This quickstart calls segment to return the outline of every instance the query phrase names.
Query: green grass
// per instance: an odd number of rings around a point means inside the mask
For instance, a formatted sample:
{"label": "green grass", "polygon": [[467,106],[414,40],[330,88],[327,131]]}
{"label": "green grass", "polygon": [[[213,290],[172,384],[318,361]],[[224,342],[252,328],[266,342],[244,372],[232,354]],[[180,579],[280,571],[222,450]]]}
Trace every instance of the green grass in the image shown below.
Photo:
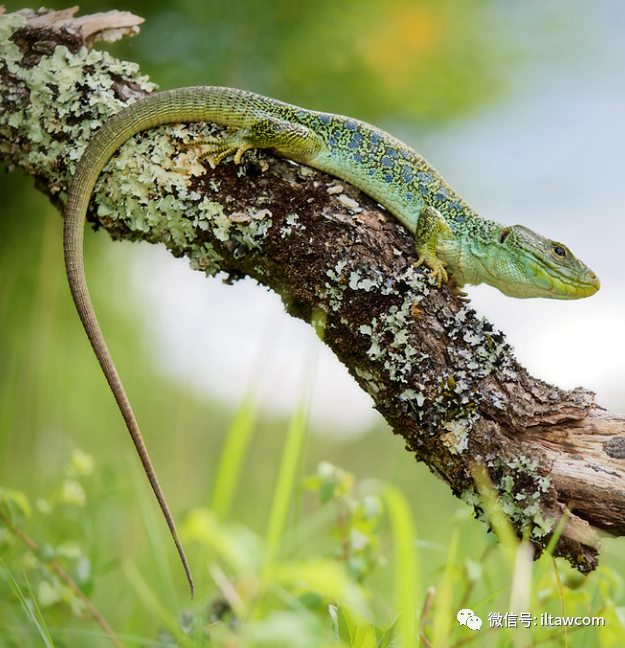
{"label": "green grass", "polygon": [[[92,561],[80,547],[85,544],[68,522],[77,508],[90,525],[98,523],[99,505],[107,506],[88,493],[89,507],[83,508],[82,488],[86,493],[100,466],[88,456],[74,451],[45,501],[33,507],[21,491],[0,490],[0,510],[2,517],[0,588],[0,646],[80,646],[88,635],[91,646],[110,645],[115,641],[67,582],[58,576],[58,564],[83,591],[90,604],[104,596],[102,606],[112,610],[119,627],[115,645],[164,646],[371,646],[535,646],[619,646],[625,635],[620,620],[624,611],[616,605],[624,587],[621,578],[605,567],[585,580],[547,558],[533,564],[528,557],[527,544],[507,536],[506,545],[484,539],[485,550],[478,561],[461,541],[474,523],[464,514],[440,522],[449,530],[447,546],[435,547],[445,554],[434,574],[426,566],[435,554],[430,544],[417,541],[416,521],[407,498],[397,487],[377,480],[358,481],[353,475],[324,462],[309,476],[301,474],[304,423],[303,408],[299,408],[287,428],[280,469],[274,479],[275,491],[266,509],[267,532],[264,537],[240,520],[223,521],[208,507],[195,507],[180,526],[194,567],[203,572],[196,601],[184,599],[184,582],[145,484],[134,477],[149,552],[124,553],[109,575],[110,564]],[[565,643],[565,630],[545,627],[488,629],[488,612],[506,612],[513,600],[526,602],[524,607],[511,609],[562,616],[562,601],[568,616],[605,616],[607,628],[569,628]],[[126,620],[107,597],[107,582],[111,576],[126,589],[126,601],[131,601]],[[67,537],[62,545],[47,544],[44,537],[31,541],[22,529],[33,527],[54,536],[54,526],[61,525]],[[456,611],[469,606],[485,623],[479,632],[457,624]],[[286,523],[299,490],[303,504],[289,531]],[[311,543],[294,541],[307,535],[310,528],[317,529]],[[506,535],[501,519],[495,527],[500,538]],[[131,618],[139,608],[141,621],[137,628]],[[236,436],[240,432],[234,424],[229,431]]]}

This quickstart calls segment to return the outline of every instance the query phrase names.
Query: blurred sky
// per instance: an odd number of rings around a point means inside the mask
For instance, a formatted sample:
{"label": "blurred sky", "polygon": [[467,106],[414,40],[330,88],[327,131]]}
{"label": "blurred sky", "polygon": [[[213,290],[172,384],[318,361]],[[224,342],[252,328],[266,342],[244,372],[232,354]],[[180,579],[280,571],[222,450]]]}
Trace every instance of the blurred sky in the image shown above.
{"label": "blurred sky", "polygon": [[[566,244],[596,272],[602,281],[601,292],[589,299],[571,302],[509,299],[488,286],[468,288],[473,307],[506,333],[519,359],[535,375],[566,388],[582,385],[596,391],[599,405],[625,412],[625,341],[622,333],[625,320],[625,229],[621,194],[625,180],[625,122],[625,83],[622,76],[625,57],[625,4],[619,0],[586,3],[577,0],[542,3],[534,0],[515,7],[499,5],[503,21],[512,18],[523,25],[526,64],[512,69],[510,91],[502,101],[452,126],[417,134],[407,124],[379,123],[422,153],[460,194],[484,216],[508,224],[520,223]],[[111,264],[123,258],[133,258],[133,291],[155,339],[155,354],[163,370],[180,378],[198,391],[237,404],[251,382],[262,379],[262,401],[267,408],[290,412],[313,365],[317,367],[311,416],[316,424],[358,433],[379,419],[368,398],[305,323],[287,317],[277,296],[247,280],[230,287],[188,269],[186,262],[171,258],[165,250],[150,246],[115,245],[111,247]],[[534,34],[531,23],[541,25]]]}

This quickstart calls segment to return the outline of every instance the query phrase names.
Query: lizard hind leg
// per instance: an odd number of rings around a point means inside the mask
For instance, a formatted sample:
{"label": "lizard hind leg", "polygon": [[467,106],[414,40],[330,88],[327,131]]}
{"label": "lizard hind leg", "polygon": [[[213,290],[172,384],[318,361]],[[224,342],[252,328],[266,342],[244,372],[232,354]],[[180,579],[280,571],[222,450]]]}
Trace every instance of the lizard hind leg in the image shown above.
{"label": "lizard hind leg", "polygon": [[234,154],[234,163],[240,164],[244,153],[248,150],[255,149],[271,149],[282,157],[305,163],[311,160],[321,148],[321,141],[315,133],[303,125],[272,117],[264,117],[245,128],[238,130],[222,138],[215,137],[189,143],[188,147],[202,146],[207,148],[199,157],[200,162],[207,158],[213,169],[230,154]]}

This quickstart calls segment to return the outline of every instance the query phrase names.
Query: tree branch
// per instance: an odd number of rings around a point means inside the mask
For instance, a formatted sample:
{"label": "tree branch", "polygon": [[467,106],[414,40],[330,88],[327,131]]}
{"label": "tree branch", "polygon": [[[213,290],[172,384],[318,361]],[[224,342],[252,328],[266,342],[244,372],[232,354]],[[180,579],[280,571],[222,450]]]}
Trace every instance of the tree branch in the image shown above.
{"label": "tree branch", "polygon": [[[488,521],[472,478],[476,467],[484,467],[518,535],[529,535],[540,555],[566,509],[572,511],[554,551],[584,573],[597,567],[598,529],[618,536],[625,533],[625,418],[595,406],[592,393],[582,388],[567,392],[533,378],[514,359],[503,335],[453,296],[448,288],[434,289],[415,264],[413,238],[375,202],[340,180],[259,152],[248,154],[240,167],[227,163],[212,171],[199,164],[194,153],[180,145],[219,130],[207,124],[187,124],[160,128],[137,136],[123,146],[106,167],[97,185],[88,219],[117,238],[142,239],[165,244],[174,255],[188,257],[192,267],[211,275],[223,272],[231,281],[248,275],[280,294],[288,313],[312,323],[374,403],[411,452],[449,485],[454,494],[473,506],[477,516]],[[20,167],[35,177],[37,186],[60,208],[77,161],[90,135],[121,106],[154,90],[136,66],[87,47],[105,33],[117,36],[135,28],[140,20],[116,11],[76,20],[73,13],[42,11],[0,15],[0,155],[10,169]]]}

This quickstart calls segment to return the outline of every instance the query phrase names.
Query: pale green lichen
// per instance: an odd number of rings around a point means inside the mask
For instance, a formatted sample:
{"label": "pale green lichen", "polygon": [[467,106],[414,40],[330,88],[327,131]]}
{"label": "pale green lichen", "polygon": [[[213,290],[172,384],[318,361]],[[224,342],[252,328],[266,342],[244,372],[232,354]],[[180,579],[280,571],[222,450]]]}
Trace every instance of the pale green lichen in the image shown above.
{"label": "pale green lichen", "polygon": [[[398,280],[411,287],[415,292],[407,293],[400,304],[392,306],[381,316],[373,317],[370,322],[359,325],[359,333],[371,341],[367,353],[371,361],[382,362],[389,378],[402,386],[399,399],[416,420],[430,434],[443,434],[445,443],[455,455],[468,450],[469,435],[479,416],[477,406],[481,397],[475,387],[477,381],[497,370],[510,371],[510,349],[502,334],[494,330],[488,322],[476,319],[473,312],[467,308],[460,309],[446,324],[450,339],[460,341],[460,345],[450,346],[449,351],[457,367],[451,366],[443,376],[431,376],[418,366],[430,358],[411,342],[410,328],[419,313],[417,304],[430,290],[428,280],[420,273],[410,266]],[[401,294],[396,285],[386,285],[382,279],[369,270],[352,270],[340,283],[337,271],[327,271],[334,288],[369,291],[374,290],[382,294]]]}
{"label": "pale green lichen", "polygon": [[[235,230],[231,238],[237,241],[246,248],[250,250],[255,248],[260,249],[268,232],[272,225],[271,213],[267,209],[253,212],[251,223],[247,226],[243,227],[239,224],[235,224]],[[239,255],[242,253],[239,247]]]}
{"label": "pale green lichen", "polygon": [[[20,90],[13,93],[5,91],[5,109],[0,116],[1,144],[15,164],[23,167],[30,173],[46,179],[50,193],[61,193],[65,189],[88,140],[107,118],[125,105],[116,97],[115,86],[127,82],[148,93],[156,87],[140,74],[137,64],[117,60],[105,52],[83,49],[74,54],[63,46],[58,46],[49,54],[42,55],[35,66],[21,66],[22,52],[10,39],[14,32],[25,25],[24,18],[15,14],[5,14],[0,17],[0,58]],[[130,230],[180,251],[184,250],[192,266],[210,274],[219,272],[224,258],[207,242],[195,243],[197,230],[212,231],[217,240],[233,242],[238,254],[261,247],[272,224],[271,215],[265,210],[253,210],[247,225],[232,221],[221,203],[190,189],[192,178],[205,172],[195,154],[179,150],[172,141],[189,139],[187,127],[180,125],[140,134],[122,146],[105,168],[95,188],[98,217],[113,221],[120,218]],[[219,193],[219,183],[211,179],[210,189]]]}
{"label": "pale green lichen", "polygon": [[208,275],[214,274],[217,269],[221,268],[224,261],[223,257],[218,253],[212,245],[206,244],[204,247],[200,246],[190,260],[189,263],[190,268],[194,270],[198,270]]}
{"label": "pale green lichen", "polygon": [[[373,317],[370,322],[359,325],[358,332],[371,341],[366,355],[374,362],[381,362],[391,380],[400,383],[402,387],[399,397],[409,410],[416,411],[423,405],[425,398],[424,394],[411,388],[405,387],[414,377],[420,363],[428,359],[428,355],[420,352],[418,348],[411,343],[408,331],[413,319],[412,313],[416,297],[414,293],[408,293],[400,305],[392,305],[382,317]],[[385,295],[398,295],[397,286],[403,284],[409,286],[423,295],[428,295],[427,280],[410,265],[392,284],[387,282],[382,274],[370,269],[355,269],[346,274],[347,262],[339,261],[335,267],[326,271],[326,276],[331,280],[325,283],[326,298],[331,309],[336,311],[340,310],[346,291],[376,292]],[[368,393],[373,393],[368,382],[367,384]]]}
{"label": "pale green lichen", "polygon": [[22,55],[18,47],[9,40],[15,31],[22,28],[26,25],[26,19],[22,15],[14,13],[5,13],[0,15],[0,53],[4,62],[9,64],[21,61]]}
{"label": "pale green lichen", "polygon": [[214,235],[217,240],[223,241],[227,241],[230,235],[230,231],[234,223],[225,213],[222,205],[205,197],[197,206],[197,213],[193,219],[193,223],[201,229],[207,229],[210,223]]}
{"label": "pale green lichen", "polygon": [[422,385],[415,385],[416,389],[409,388],[402,391],[399,397],[400,401],[414,404],[418,407],[422,407],[425,401],[425,396],[423,392],[426,386]]}
{"label": "pale green lichen", "polygon": [[[20,97],[8,97],[5,124],[11,128],[20,129],[20,135],[28,140],[32,147],[23,149],[22,155],[28,158],[24,163],[47,174],[58,156],[66,157],[68,137],[73,144],[71,159],[77,159],[93,129],[123,105],[115,98],[113,88],[113,76],[122,79],[131,79],[143,89],[149,91],[155,87],[144,77],[138,77],[138,65],[131,63],[118,61],[105,52],[83,50],[73,55],[65,46],[57,46],[50,55],[41,57],[37,65],[29,67],[18,65],[22,57],[18,47],[6,38],[0,41],[0,55],[10,73],[30,92],[31,100],[22,106]],[[85,110],[82,101],[82,89],[85,85],[98,89],[90,100],[90,120],[83,120]],[[0,17],[6,35],[6,22],[17,25],[13,14]],[[85,75],[85,68],[90,68],[90,75]]]}
{"label": "pale green lichen", "polygon": [[336,312],[340,310],[344,297],[346,280],[343,274],[343,271],[347,265],[346,261],[341,260],[337,262],[334,268],[326,270],[326,276],[331,280],[324,283],[325,297],[328,302],[330,309]]}
{"label": "pale green lichen", "polygon": [[357,271],[351,271],[348,281],[349,288],[353,290],[362,290],[369,292],[381,288],[383,281],[381,276],[363,276]]}
{"label": "pale green lichen", "polygon": [[368,292],[376,291],[383,295],[394,295],[397,291],[397,285],[404,283],[424,296],[430,294],[426,279],[410,265],[391,285],[382,273],[373,274],[371,269],[353,270],[346,276],[344,271],[347,266],[346,261],[338,261],[335,268],[326,270],[326,276],[331,280],[325,284],[326,297],[332,310],[339,311],[347,288],[356,291],[361,290]]}
{"label": "pale green lichen", "polygon": [[211,178],[209,182],[209,186],[211,190],[215,193],[219,194],[221,191],[221,181],[218,181],[213,178]]}
{"label": "pale green lichen", "polygon": [[444,431],[441,435],[441,441],[449,450],[453,454],[459,454],[468,449],[469,433],[468,426],[465,421],[457,420],[444,422],[442,425]]}
{"label": "pale green lichen", "polygon": [[285,220],[285,224],[280,230],[280,235],[282,239],[286,239],[295,231],[303,232],[306,230],[306,226],[303,223],[299,222],[299,215],[294,213],[288,215]]}
{"label": "pale green lichen", "polygon": [[345,194],[341,193],[337,197],[338,202],[345,208],[353,212],[358,212],[362,211],[362,209],[357,201],[351,198]]}
{"label": "pale green lichen", "polygon": [[344,186],[337,181],[335,181],[328,185],[327,186],[327,193],[330,195],[335,195],[342,194],[344,191]]}
{"label": "pale green lichen", "polygon": [[[506,465],[501,459],[496,459],[488,463],[492,476],[501,473],[501,477],[493,479],[493,487],[496,491],[502,510],[513,523],[519,535],[526,535],[539,541],[553,531],[557,524],[558,520],[551,518],[545,519],[541,505],[541,501],[545,493],[549,490],[551,483],[551,477],[538,473],[538,464],[535,460],[521,455]],[[471,505],[476,512],[476,517],[490,525],[490,519],[483,507],[481,498],[472,487],[463,492],[461,499]]]}
{"label": "pale green lichen", "polygon": [[483,318],[479,319],[475,317],[475,312],[466,305],[456,313],[447,323],[448,332],[451,339],[456,340],[461,340],[467,345],[461,351],[461,356],[467,369],[476,377],[484,377],[496,370],[501,371],[510,377],[514,377],[511,360],[511,348],[500,331],[495,330],[491,324]]}
{"label": "pale green lichen", "polygon": [[[410,376],[414,374],[417,365],[428,358],[428,354],[421,354],[417,348],[411,344],[407,331],[412,318],[411,312],[414,296],[405,299],[400,306],[394,305],[390,307],[383,318],[373,318],[369,324],[364,324],[359,327],[359,332],[364,336],[370,338],[371,342],[367,355],[374,361],[384,360],[384,366],[391,380],[406,384]],[[361,290],[368,290],[368,286],[362,286]],[[353,285],[361,286],[360,280]]]}

